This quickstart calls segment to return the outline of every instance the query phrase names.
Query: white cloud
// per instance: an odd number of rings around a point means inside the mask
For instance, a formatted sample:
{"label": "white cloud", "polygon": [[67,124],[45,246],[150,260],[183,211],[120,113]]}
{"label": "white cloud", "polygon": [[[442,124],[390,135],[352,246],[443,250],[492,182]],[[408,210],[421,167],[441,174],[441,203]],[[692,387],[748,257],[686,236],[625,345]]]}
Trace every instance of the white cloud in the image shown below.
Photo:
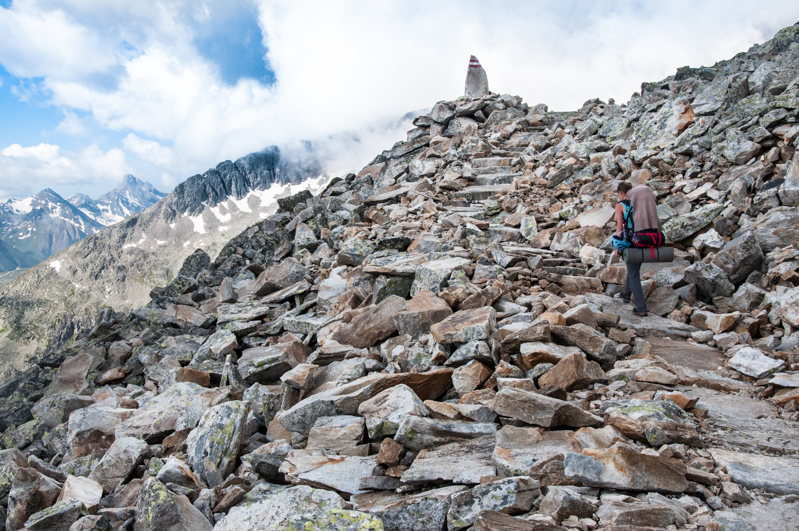
{"label": "white cloud", "polygon": [[[120,147],[157,167],[149,175],[167,189],[192,174],[266,146],[335,137],[326,150],[337,157],[332,172],[354,171],[403,135],[401,127],[386,127],[404,114],[461,95],[469,54],[477,55],[487,70],[492,91],[522,95],[529,103],[545,103],[555,110],[573,110],[592,97],[627,99],[643,82],[660,80],[684,65],[710,65],[771,37],[777,29],[799,20],[799,5],[793,0],[774,0],[767,9],[753,2],[682,0],[656,3],[564,0],[558,3],[453,1],[429,2],[394,2],[258,0],[259,21],[277,81],[272,87],[248,78],[231,85],[221,81],[218,68],[199,54],[193,40],[199,23],[206,23],[226,3],[181,1],[15,0],[10,9],[0,9],[0,63],[17,76],[43,76],[44,82],[27,86],[50,95],[51,102],[67,112],[58,131],[77,135],[82,124],[72,110],[87,111],[98,126],[125,134]],[[103,169],[89,168],[81,153],[58,155],[67,162],[40,162],[39,171],[64,172],[64,180],[76,178],[67,161],[88,176],[126,166],[124,154],[118,149],[101,154]],[[360,142],[345,142],[344,130],[355,134]]]}
{"label": "white cloud", "polygon": [[4,183],[10,183],[9,190],[0,190],[0,197],[31,195],[44,188],[60,185],[65,186],[98,182],[115,183],[123,175],[130,172],[130,168],[126,162],[124,151],[115,148],[104,152],[93,143],[77,152],[66,152],[56,145],[42,143],[35,146],[23,146],[14,143],[0,151],[0,175],[3,175]]}
{"label": "white cloud", "polygon": [[133,133],[129,133],[123,140],[123,146],[128,150],[136,154],[143,159],[160,167],[169,167],[172,165],[173,157],[171,149],[163,146],[157,142],[143,139]]}
{"label": "white cloud", "polygon": [[60,122],[56,128],[57,132],[66,134],[72,136],[77,136],[86,134],[88,131],[86,125],[81,118],[77,116],[74,112],[69,111],[65,111],[65,118]]}

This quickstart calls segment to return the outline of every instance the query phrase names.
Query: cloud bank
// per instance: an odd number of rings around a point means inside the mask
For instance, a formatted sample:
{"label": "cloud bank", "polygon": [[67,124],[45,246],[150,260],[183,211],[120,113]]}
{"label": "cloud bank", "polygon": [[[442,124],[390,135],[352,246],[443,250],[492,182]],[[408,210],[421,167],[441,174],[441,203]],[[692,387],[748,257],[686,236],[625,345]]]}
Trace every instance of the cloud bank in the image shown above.
{"label": "cloud bank", "polygon": [[[522,95],[528,103],[544,103],[557,110],[575,109],[592,96],[626,101],[642,82],[662,79],[684,65],[709,65],[772,37],[777,30],[799,20],[799,5],[793,0],[774,0],[767,9],[749,1],[678,1],[655,3],[563,0],[559,2],[503,2],[453,1],[429,2],[293,1],[188,1],[14,0],[8,8],[0,8],[0,63],[9,74],[0,90],[16,90],[30,100],[60,113],[63,119],[48,135],[55,140],[34,146],[7,146],[0,157],[1,194],[25,195],[44,187],[89,185],[101,188],[128,170],[168,191],[173,185],[226,159],[233,159],[273,144],[288,145],[307,139],[319,143],[336,138],[325,150],[335,156],[330,172],[354,171],[405,135],[400,116],[461,95],[469,54],[477,55],[486,69],[492,91]],[[70,150],[58,148],[62,140],[78,147]],[[228,67],[249,61],[236,74]],[[236,36],[247,34],[247,42],[234,42]],[[252,38],[252,27],[262,40]]]}

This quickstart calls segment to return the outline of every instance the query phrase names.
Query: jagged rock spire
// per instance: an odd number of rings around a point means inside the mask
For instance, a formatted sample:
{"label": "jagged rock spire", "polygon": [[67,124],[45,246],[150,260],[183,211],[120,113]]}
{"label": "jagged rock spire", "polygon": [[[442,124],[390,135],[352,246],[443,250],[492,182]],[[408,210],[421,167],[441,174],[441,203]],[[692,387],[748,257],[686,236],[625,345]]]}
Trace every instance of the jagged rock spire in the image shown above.
{"label": "jagged rock spire", "polygon": [[487,75],[476,56],[472,55],[468,67],[465,86],[465,96],[472,98],[480,98],[489,95]]}

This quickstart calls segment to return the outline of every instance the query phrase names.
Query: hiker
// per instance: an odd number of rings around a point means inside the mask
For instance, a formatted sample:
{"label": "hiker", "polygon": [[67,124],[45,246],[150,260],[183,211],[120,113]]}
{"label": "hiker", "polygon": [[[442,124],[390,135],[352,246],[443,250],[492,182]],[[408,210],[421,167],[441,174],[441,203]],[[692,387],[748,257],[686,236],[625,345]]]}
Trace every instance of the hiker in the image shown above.
{"label": "hiker", "polygon": [[[647,186],[642,184],[633,188],[629,182],[621,182],[616,189],[620,201],[616,208],[617,234],[614,238],[614,246],[618,252],[628,247],[659,247],[664,242],[658,226],[656,197],[653,191]],[[637,316],[648,316],[648,310],[640,278],[641,263],[627,263],[627,278],[621,297],[625,303],[629,303],[633,296],[635,303],[635,308],[632,313]]]}

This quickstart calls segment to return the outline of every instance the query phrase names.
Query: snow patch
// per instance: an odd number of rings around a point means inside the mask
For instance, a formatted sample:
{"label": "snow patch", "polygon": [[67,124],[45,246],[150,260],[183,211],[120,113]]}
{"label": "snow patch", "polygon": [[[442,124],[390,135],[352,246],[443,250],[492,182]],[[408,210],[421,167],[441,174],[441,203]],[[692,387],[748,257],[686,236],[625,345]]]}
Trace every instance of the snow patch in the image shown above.
{"label": "snow patch", "polygon": [[219,226],[218,229],[221,232],[223,232],[229,229],[231,227],[225,226]]}
{"label": "snow patch", "polygon": [[223,205],[224,204],[220,204],[216,206],[209,209],[219,221],[223,222],[227,222],[231,220],[232,216],[230,212],[223,214],[220,210]]}
{"label": "snow patch", "polygon": [[49,266],[53,269],[58,273],[60,270],[61,265],[61,261],[57,260],[56,260],[49,262]]}
{"label": "snow patch", "polygon": [[167,243],[167,241],[163,240],[156,240],[156,244],[160,246],[161,245],[163,245]]}
{"label": "snow patch", "polygon": [[202,216],[202,214],[191,217],[188,218],[192,221],[194,227],[194,231],[200,234],[204,234],[206,233]]}
{"label": "snow patch", "polygon": [[[248,213],[253,212],[250,208],[248,203],[248,199],[251,193],[246,194],[241,200],[237,200],[231,197],[229,201],[236,205],[236,206],[240,211]],[[224,221],[226,220],[221,220]]]}

